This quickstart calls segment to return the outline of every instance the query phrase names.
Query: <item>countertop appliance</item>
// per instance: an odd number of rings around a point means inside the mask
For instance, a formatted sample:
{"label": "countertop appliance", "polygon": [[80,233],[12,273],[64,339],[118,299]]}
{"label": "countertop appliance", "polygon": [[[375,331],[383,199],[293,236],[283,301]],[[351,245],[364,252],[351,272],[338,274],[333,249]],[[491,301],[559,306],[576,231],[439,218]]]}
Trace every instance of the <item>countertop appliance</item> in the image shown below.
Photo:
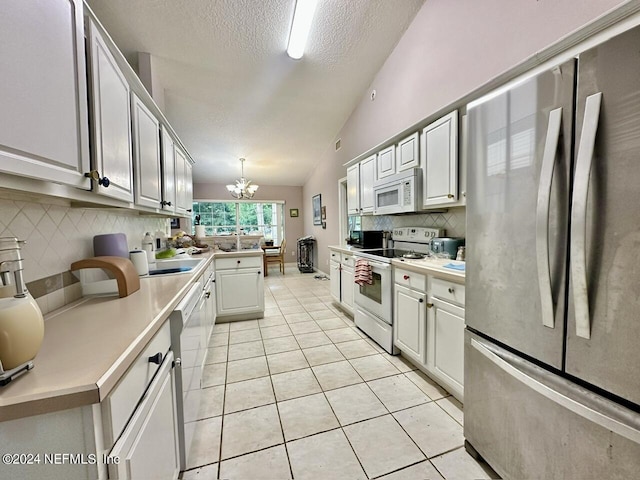
{"label": "countertop appliance", "polygon": [[432,238],[438,235],[444,235],[444,230],[419,227],[405,227],[393,229],[394,249],[383,249],[359,251],[354,251],[354,258],[366,260],[371,268],[372,280],[372,285],[354,286],[354,321],[357,326],[390,354],[397,354],[398,350],[393,344],[393,297],[391,259],[399,258],[412,253],[419,252],[425,255],[429,253],[429,243]]}
{"label": "countertop appliance", "polygon": [[612,38],[550,70],[513,83],[468,106],[468,161],[465,368],[465,414],[464,431],[469,452],[478,452],[504,478],[637,478],[640,467],[640,322],[639,270],[640,246],[640,188],[640,82],[639,27]]}
{"label": "countertop appliance", "polygon": [[436,237],[431,240],[430,245],[430,250],[436,254],[447,254],[452,259],[456,259],[458,248],[465,245],[465,238],[449,237]]}
{"label": "countertop appliance", "polygon": [[416,212],[421,210],[422,197],[421,193],[422,185],[422,170],[419,168],[412,168],[384,178],[374,183],[374,215],[381,215]]}
{"label": "countertop appliance", "polygon": [[350,233],[350,237],[347,242],[351,246],[364,249],[369,249],[382,248],[384,232],[380,230],[355,230]]}

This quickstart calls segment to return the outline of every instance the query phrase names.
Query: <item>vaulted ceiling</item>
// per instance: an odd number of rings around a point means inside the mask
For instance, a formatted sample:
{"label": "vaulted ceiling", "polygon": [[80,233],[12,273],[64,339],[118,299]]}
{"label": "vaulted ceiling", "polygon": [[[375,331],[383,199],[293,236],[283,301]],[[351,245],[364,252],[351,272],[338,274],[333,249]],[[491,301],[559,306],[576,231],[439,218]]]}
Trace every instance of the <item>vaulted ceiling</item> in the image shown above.
{"label": "vaulted ceiling", "polygon": [[194,173],[194,182],[230,183],[240,176],[240,157],[245,157],[245,176],[258,184],[279,185],[303,185],[327,150],[334,147],[335,137],[425,0],[319,0],[304,56],[301,60],[292,60],[285,53],[295,0],[87,0],[90,6],[136,71],[139,51],[151,54],[154,81],[164,89],[164,113],[196,162]]}

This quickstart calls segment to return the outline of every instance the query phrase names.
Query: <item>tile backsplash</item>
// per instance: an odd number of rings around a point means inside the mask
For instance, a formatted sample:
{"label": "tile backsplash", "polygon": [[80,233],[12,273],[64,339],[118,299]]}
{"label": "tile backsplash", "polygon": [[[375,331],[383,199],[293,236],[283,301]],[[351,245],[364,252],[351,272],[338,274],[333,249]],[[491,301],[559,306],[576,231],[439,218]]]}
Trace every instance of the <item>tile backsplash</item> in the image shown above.
{"label": "tile backsplash", "polygon": [[146,231],[154,232],[160,230],[169,233],[169,219],[140,215],[136,212],[123,209],[77,208],[71,206],[70,202],[63,199],[42,198],[13,192],[0,191],[0,237],[16,237],[20,240],[26,240],[23,250],[24,276],[30,290],[45,313],[79,298],[79,286],[72,275],[68,273],[70,265],[74,261],[93,256],[93,235],[108,233],[126,233],[129,249],[140,247],[142,238]]}
{"label": "tile backsplash", "polygon": [[425,213],[404,215],[374,216],[362,216],[362,228],[365,230],[391,230],[397,227],[423,227],[444,228],[448,237],[465,237],[466,229],[466,207],[454,207],[443,213]]}

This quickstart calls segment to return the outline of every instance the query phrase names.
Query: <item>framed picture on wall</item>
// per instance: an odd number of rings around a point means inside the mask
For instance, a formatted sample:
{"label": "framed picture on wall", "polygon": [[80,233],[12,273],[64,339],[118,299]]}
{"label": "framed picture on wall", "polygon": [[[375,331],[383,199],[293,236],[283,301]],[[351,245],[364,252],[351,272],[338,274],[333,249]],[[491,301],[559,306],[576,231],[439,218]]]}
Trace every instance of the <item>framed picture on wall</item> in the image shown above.
{"label": "framed picture on wall", "polygon": [[322,225],[321,210],[321,194],[318,194],[314,196],[313,195],[312,200],[313,223],[315,225]]}
{"label": "framed picture on wall", "polygon": [[321,218],[324,222],[326,219],[326,206],[322,206],[321,209]]}
{"label": "framed picture on wall", "polygon": [[290,209],[290,217],[299,217],[299,211],[296,207],[295,209]]}

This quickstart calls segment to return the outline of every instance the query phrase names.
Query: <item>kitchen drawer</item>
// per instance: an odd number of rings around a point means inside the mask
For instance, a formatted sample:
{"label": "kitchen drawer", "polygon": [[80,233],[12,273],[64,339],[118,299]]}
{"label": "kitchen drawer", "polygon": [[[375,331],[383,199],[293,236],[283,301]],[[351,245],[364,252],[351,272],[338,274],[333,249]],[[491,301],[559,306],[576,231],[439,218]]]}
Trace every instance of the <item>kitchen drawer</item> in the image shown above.
{"label": "kitchen drawer", "polygon": [[243,256],[241,257],[219,258],[215,258],[215,266],[216,270],[224,270],[244,268],[248,268],[263,267],[263,261],[261,256]]}
{"label": "kitchen drawer", "polygon": [[395,283],[401,285],[424,292],[428,291],[427,290],[427,279],[426,275],[406,270],[399,268],[395,268]]}
{"label": "kitchen drawer", "polygon": [[355,266],[355,259],[353,255],[354,254],[348,254],[342,253],[341,256],[341,264],[353,267]]}
{"label": "kitchen drawer", "polygon": [[123,430],[140,399],[161,365],[149,361],[149,358],[160,352],[164,358],[170,347],[170,322],[167,321],[134,362],[113,390],[101,404],[104,424],[105,444],[111,446]]}
{"label": "kitchen drawer", "polygon": [[465,286],[457,283],[447,281],[437,278],[431,278],[431,295],[438,298],[449,301],[449,302],[463,306],[465,305]]}
{"label": "kitchen drawer", "polygon": [[340,262],[341,260],[341,253],[336,251],[330,250],[330,259],[335,261]]}

